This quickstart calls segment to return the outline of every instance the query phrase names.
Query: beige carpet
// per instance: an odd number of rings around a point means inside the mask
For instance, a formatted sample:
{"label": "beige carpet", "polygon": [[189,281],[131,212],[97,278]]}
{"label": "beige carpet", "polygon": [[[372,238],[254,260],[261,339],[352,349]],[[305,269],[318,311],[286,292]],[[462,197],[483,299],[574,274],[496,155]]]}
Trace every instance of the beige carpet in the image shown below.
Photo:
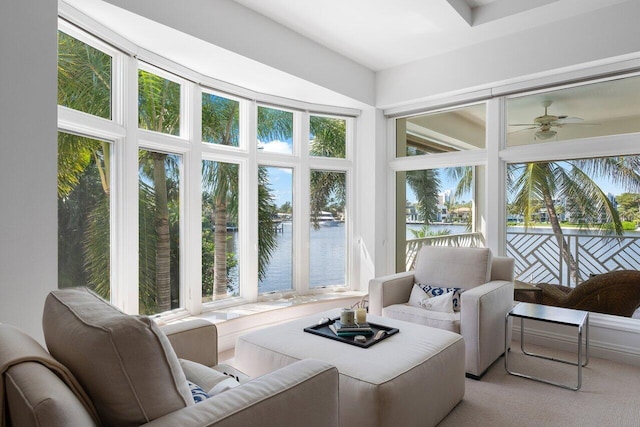
{"label": "beige carpet", "polygon": [[[499,427],[504,426],[532,427],[547,426],[617,426],[640,426],[640,368],[591,357],[588,365],[583,370],[582,388],[577,392],[507,374],[504,368],[504,360],[502,356],[480,381],[466,379],[465,397],[441,423],[438,427],[481,426]],[[519,342],[514,341],[509,358],[510,369],[526,374],[550,378],[555,381],[577,384],[577,366],[568,365],[524,356],[520,351]],[[564,358],[576,358],[575,354],[555,352],[537,346],[527,346],[526,350]]]}

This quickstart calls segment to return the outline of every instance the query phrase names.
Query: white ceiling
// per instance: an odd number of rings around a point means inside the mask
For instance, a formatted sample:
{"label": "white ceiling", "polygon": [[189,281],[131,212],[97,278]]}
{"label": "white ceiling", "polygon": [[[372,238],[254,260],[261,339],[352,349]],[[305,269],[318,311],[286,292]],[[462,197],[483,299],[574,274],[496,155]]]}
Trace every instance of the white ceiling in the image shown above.
{"label": "white ceiling", "polygon": [[392,1],[386,0],[233,0],[238,3],[284,26],[375,71],[389,68],[534,28],[556,22],[560,25],[562,20],[619,3],[626,0],[396,0]]}

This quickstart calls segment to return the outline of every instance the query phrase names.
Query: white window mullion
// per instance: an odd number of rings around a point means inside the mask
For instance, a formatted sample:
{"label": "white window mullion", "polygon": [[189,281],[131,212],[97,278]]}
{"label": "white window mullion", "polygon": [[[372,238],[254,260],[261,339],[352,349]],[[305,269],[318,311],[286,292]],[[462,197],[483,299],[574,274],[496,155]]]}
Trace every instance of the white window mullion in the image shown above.
{"label": "white window mullion", "polygon": [[487,101],[487,121],[486,130],[487,162],[485,170],[485,185],[481,190],[484,194],[477,195],[474,200],[478,197],[485,202],[483,214],[485,218],[483,232],[487,246],[497,255],[505,255],[506,227],[506,170],[505,163],[500,159],[499,152],[505,145],[506,134],[505,115],[505,98],[495,98]]}
{"label": "white window mullion", "polygon": [[293,201],[294,241],[293,261],[294,271],[294,289],[303,294],[309,291],[310,276],[310,190],[309,141],[309,114],[305,112],[300,114],[294,114],[294,146],[299,146],[300,160],[299,167],[294,169]]}
{"label": "white window mullion", "polygon": [[240,194],[239,219],[240,224],[239,233],[240,243],[239,247],[240,281],[240,296],[247,301],[256,301],[258,297],[258,172],[257,149],[257,104],[253,101],[242,101],[240,111],[240,147],[246,149],[249,155],[247,163],[241,163],[239,180]]}
{"label": "white window mullion", "polygon": [[180,292],[182,302],[181,306],[186,308],[190,314],[199,314],[202,309],[202,213],[202,132],[201,128],[202,114],[201,91],[196,84],[183,84],[183,110],[180,115],[185,119],[184,127],[190,138],[190,151],[184,155],[184,163],[183,172],[184,180],[183,203],[181,228],[184,238],[180,246],[182,268],[180,281],[183,292]]}
{"label": "white window mullion", "polygon": [[115,260],[117,275],[112,286],[112,301],[125,312],[131,314],[137,314],[139,310],[138,266],[139,268],[138,243],[139,230],[138,225],[138,136],[137,116],[138,104],[138,66],[136,58],[125,58],[119,77],[122,82],[121,92],[115,96],[120,105],[115,109],[122,112],[123,123],[126,130],[126,136],[122,142],[116,144],[117,170],[118,174],[115,205],[117,214],[115,225],[117,235],[115,240],[116,252]]}

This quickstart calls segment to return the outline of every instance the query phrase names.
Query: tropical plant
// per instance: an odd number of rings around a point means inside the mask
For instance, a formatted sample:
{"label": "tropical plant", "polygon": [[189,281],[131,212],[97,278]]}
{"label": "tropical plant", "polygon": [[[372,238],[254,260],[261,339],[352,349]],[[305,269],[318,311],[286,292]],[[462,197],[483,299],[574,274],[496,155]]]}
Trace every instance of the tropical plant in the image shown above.
{"label": "tropical plant", "polygon": [[[140,205],[140,209],[147,209],[152,207],[155,214],[154,222],[155,232],[155,261],[151,266],[155,271],[153,284],[140,282],[140,286],[149,290],[155,289],[155,312],[169,311],[172,307],[172,277],[172,268],[178,268],[179,262],[174,258],[172,263],[171,234],[169,188],[177,188],[176,182],[167,182],[177,176],[175,172],[179,166],[177,156],[149,150],[139,150],[139,160],[140,182],[148,185],[153,193],[155,201],[154,206]],[[175,135],[180,134],[180,84],[143,70],[138,71],[138,118],[140,127],[148,130]],[[148,279],[152,275],[139,273],[139,277]],[[147,228],[139,232],[150,233]],[[173,286],[177,291],[177,282]],[[174,176],[168,178],[167,173]],[[145,308],[144,312],[149,313]]]}
{"label": "tropical plant", "polygon": [[[61,132],[58,136],[58,195],[59,217],[59,287],[84,285],[89,287],[105,298],[110,296],[109,206],[111,150],[110,143]],[[73,109],[104,118],[111,118],[111,57],[104,53],[64,33],[58,31],[58,104]]]}
{"label": "tropical plant", "polygon": [[406,172],[406,181],[416,195],[417,203],[417,209],[425,224],[429,224],[433,219],[437,217],[438,211],[438,194],[441,184],[438,171],[433,169],[410,171]]}
{"label": "tropical plant", "polygon": [[409,229],[413,236],[418,239],[429,237],[451,235],[451,230],[447,229],[436,230],[436,231],[431,230],[427,224],[423,224],[420,229]]}
{"label": "tropical plant", "polygon": [[[346,174],[342,172],[314,171],[310,172],[310,208],[312,225],[315,229],[319,228],[319,216],[321,211],[326,210],[330,203],[344,207],[346,196]],[[310,123],[311,141],[309,153],[313,156],[323,157],[346,158],[346,121],[342,119],[331,118],[316,116],[310,116]]]}

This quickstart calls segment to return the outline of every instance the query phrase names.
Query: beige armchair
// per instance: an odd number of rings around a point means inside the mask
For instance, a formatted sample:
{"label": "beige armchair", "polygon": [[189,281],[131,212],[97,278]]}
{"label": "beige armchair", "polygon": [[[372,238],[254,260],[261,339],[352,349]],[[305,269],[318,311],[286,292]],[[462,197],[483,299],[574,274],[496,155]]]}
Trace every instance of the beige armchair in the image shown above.
{"label": "beige armchair", "polygon": [[0,425],[29,426],[182,426],[334,426],[338,426],[338,373],[335,367],[321,361],[303,360],[256,379],[241,378],[241,381],[198,403],[194,400],[189,381],[209,391],[210,385],[237,381],[220,372],[233,369],[217,365],[217,334],[215,325],[205,321],[186,321],[166,328],[166,333],[147,317],[126,315],[86,289],[66,289],[52,292],[46,300],[43,319],[44,333],[48,351],[27,334],[10,325],[0,324]]}
{"label": "beige armchair", "polygon": [[[374,314],[452,331],[462,335],[465,342],[465,369],[468,377],[479,379],[493,362],[504,352],[505,316],[513,305],[514,260],[506,257],[492,256],[489,248],[477,248],[424,246],[418,253],[414,270],[373,279],[369,282],[369,311]],[[459,311],[449,312],[433,311],[409,302],[416,283],[426,284],[436,287],[461,288]]]}

